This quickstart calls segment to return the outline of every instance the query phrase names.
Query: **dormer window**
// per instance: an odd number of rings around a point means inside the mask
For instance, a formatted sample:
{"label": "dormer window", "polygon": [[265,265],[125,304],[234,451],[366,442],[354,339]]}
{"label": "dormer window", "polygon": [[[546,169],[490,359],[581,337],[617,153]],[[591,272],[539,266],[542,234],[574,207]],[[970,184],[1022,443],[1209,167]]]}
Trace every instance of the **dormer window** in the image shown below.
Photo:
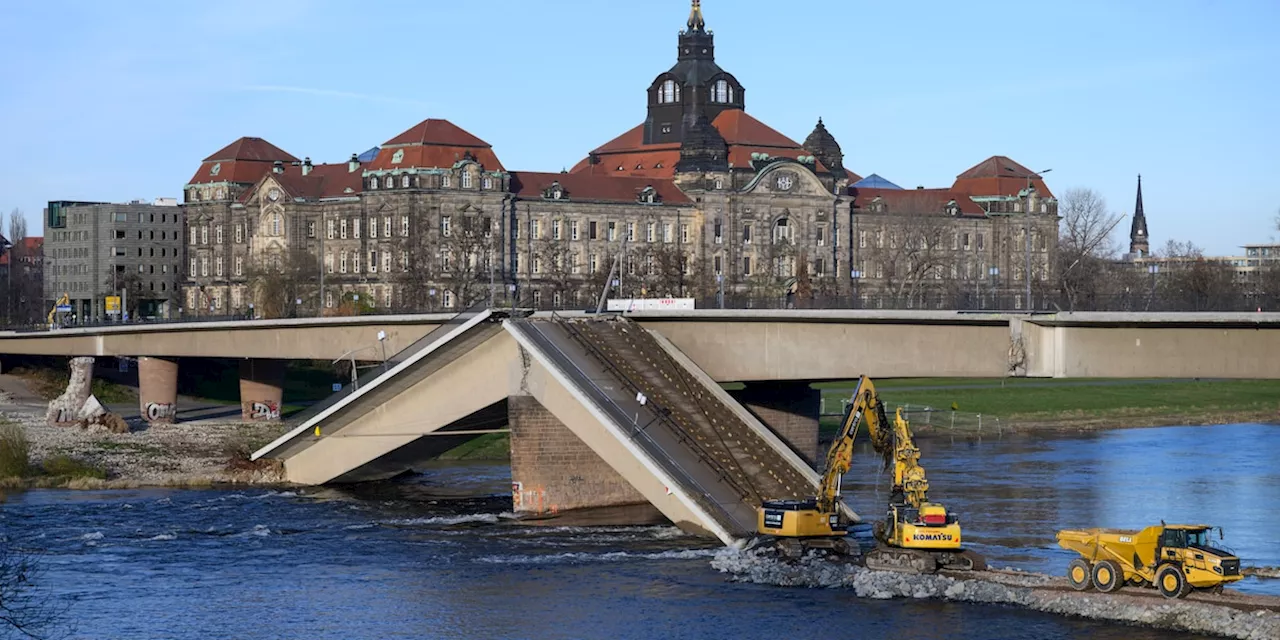
{"label": "dormer window", "polygon": [[411,179],[409,175],[402,176],[402,188],[409,188],[411,183]]}
{"label": "dormer window", "polygon": [[467,189],[472,188],[472,175],[470,172],[464,171],[461,177],[461,184],[462,188]]}
{"label": "dormer window", "polygon": [[482,189],[488,190],[492,188],[492,182],[491,178],[486,176],[482,180]]}
{"label": "dormer window", "polygon": [[370,178],[369,187],[372,190],[376,190],[378,187],[378,178],[376,177]]}
{"label": "dormer window", "polygon": [[441,177],[441,187],[446,188],[450,187],[451,182],[450,177],[447,173]]}
{"label": "dormer window", "polygon": [[661,104],[670,104],[680,102],[680,86],[673,80],[669,79],[661,83],[658,94],[658,102]]}
{"label": "dormer window", "polygon": [[644,168],[643,164],[638,162],[635,168],[637,170],[643,170]]}
{"label": "dormer window", "polygon": [[566,198],[566,194],[562,186],[561,186],[558,181],[553,183],[543,191],[543,195],[544,199],[559,200]]}
{"label": "dormer window", "polygon": [[656,191],[652,186],[648,186],[641,190],[638,196],[638,201],[642,203],[651,204],[655,204],[659,202],[659,199]]}
{"label": "dormer window", "polygon": [[733,88],[727,80],[721,79],[714,83],[711,94],[712,102],[716,103],[725,104],[733,102],[734,96]]}

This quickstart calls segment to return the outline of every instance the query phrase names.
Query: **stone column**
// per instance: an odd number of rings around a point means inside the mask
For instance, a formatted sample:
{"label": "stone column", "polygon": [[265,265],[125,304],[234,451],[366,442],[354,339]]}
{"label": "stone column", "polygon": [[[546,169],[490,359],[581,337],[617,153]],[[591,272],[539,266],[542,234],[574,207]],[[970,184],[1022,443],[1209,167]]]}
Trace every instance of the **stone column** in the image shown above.
{"label": "stone column", "polygon": [[728,392],[792,449],[813,467],[819,459],[818,442],[818,426],[821,407],[821,392],[802,381],[748,382],[744,389]]}
{"label": "stone column", "polygon": [[240,362],[240,393],[242,412],[242,420],[248,422],[260,422],[279,421],[281,417],[282,389],[285,370],[285,362],[281,360],[257,359],[245,359]]}
{"label": "stone column", "polygon": [[46,422],[51,426],[71,424],[77,422],[80,418],[80,414],[88,398],[92,395],[91,386],[95,359],[91,357],[75,357],[70,360],[69,365],[70,372],[68,385],[65,392],[50,402],[46,415]]}
{"label": "stone column", "polygon": [[513,396],[508,399],[508,419],[511,430],[511,470],[513,485],[513,510],[519,513],[555,513],[578,509],[647,504],[645,498],[621,476],[533,397]]}
{"label": "stone column", "polygon": [[178,365],[177,359],[152,357],[138,357],[139,398],[141,418],[151,424],[173,424],[176,420],[177,381]]}

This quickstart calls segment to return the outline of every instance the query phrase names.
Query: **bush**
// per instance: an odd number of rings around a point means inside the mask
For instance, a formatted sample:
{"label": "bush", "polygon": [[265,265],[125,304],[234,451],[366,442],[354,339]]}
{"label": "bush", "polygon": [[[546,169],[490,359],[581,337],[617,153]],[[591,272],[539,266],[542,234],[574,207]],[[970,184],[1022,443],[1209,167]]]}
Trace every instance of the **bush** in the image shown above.
{"label": "bush", "polygon": [[58,455],[45,460],[42,465],[42,469],[45,475],[54,477],[73,478],[86,478],[105,479],[106,475],[104,470],[90,463],[74,459],[65,455]]}
{"label": "bush", "polygon": [[29,446],[24,432],[21,426],[8,422],[0,423],[0,478],[23,477],[29,473]]}

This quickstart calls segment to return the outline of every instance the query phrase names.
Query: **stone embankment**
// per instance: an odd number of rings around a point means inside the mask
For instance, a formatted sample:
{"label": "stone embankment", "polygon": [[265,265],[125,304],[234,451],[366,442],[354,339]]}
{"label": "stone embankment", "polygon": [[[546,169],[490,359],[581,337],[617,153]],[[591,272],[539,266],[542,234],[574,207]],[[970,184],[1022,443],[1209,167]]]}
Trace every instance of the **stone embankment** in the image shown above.
{"label": "stone embankment", "polygon": [[724,549],[712,560],[712,566],[737,581],[782,586],[850,589],[860,597],[879,599],[900,598],[931,599],[1020,606],[1039,611],[1135,625],[1248,640],[1271,640],[1280,637],[1280,598],[1240,594],[1230,591],[1218,596],[1197,593],[1184,600],[1166,600],[1154,591],[1127,589],[1115,594],[1073,592],[1062,578],[1012,571],[988,571],[967,575],[914,575],[870,570],[854,565],[811,556],[796,562],[783,561],[770,551]]}

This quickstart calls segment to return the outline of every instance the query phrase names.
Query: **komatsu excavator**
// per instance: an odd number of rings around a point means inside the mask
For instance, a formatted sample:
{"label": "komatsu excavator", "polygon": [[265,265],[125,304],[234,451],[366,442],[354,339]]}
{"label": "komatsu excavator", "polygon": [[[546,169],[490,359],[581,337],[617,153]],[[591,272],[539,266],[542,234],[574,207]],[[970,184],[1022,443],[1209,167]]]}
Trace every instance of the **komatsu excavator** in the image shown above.
{"label": "komatsu excavator", "polygon": [[864,421],[874,450],[883,456],[885,467],[893,467],[893,481],[886,519],[873,525],[877,546],[863,557],[868,568],[913,573],[933,573],[940,569],[955,570],[985,570],[987,564],[979,554],[961,548],[961,531],[958,518],[942,505],[927,501],[928,482],[907,422],[897,411],[891,424],[871,380],[862,376],[826,460],[818,496],[805,500],[768,500],[758,510],[758,533],[771,538],[786,555],[798,556],[808,549],[821,549],[852,555],[857,547],[847,539],[847,524],[842,522],[839,508],[841,479],[851,466],[857,432]]}

